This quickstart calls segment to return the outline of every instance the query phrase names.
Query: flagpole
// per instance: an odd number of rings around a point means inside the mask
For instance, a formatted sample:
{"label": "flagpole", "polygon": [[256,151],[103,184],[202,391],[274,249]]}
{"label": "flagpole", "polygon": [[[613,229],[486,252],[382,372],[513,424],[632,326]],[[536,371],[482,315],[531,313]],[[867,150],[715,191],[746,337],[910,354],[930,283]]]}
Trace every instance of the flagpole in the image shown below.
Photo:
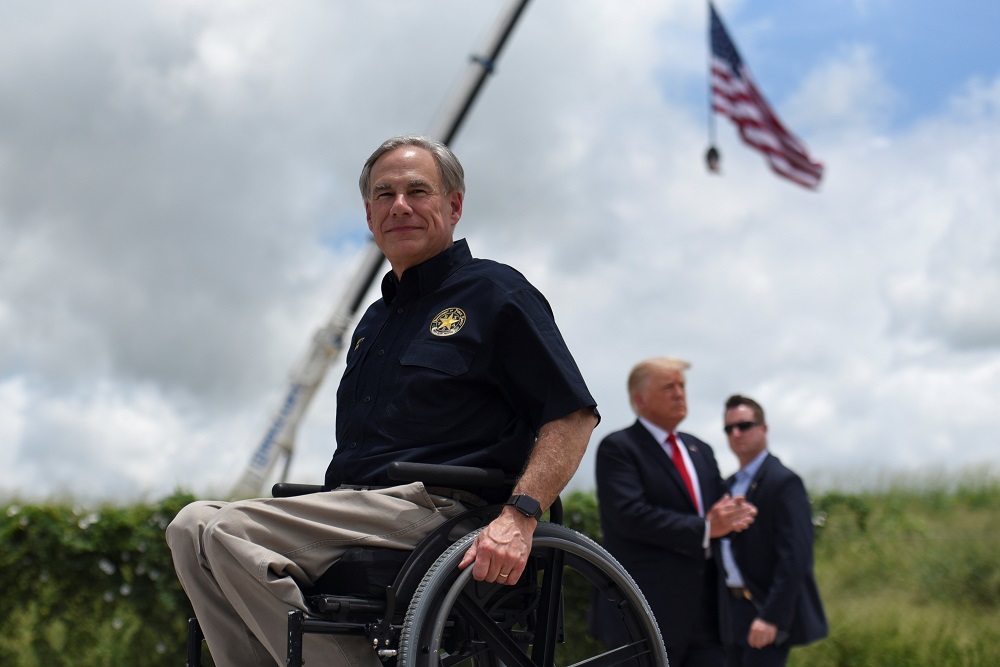
{"label": "flagpole", "polygon": [[707,93],[708,103],[707,107],[708,119],[708,148],[705,154],[706,167],[710,173],[718,173],[721,156],[716,146],[716,124],[712,85],[712,75],[713,53],[711,41],[712,37],[711,19],[712,7],[711,0],[707,0],[706,8],[708,32],[707,51]]}
{"label": "flagpole", "polygon": [[[817,189],[824,174],[823,164],[813,159],[802,142],[786,128],[756,85],[750,72],[714,6],[710,0],[710,39],[712,58],[710,69],[713,95],[712,107],[719,115],[728,117],[735,124],[744,143],[761,152],[772,171],[780,176],[809,189]],[[711,150],[706,157],[712,167]],[[719,157],[717,151],[714,156],[716,168]]]}
{"label": "flagpole", "polygon": [[713,95],[711,83],[712,52],[711,43],[711,0],[706,0],[706,25],[708,25],[708,41],[706,42],[707,70],[706,68],[707,78],[708,120],[709,142],[709,146],[714,146],[716,139],[716,135],[715,116],[713,106]]}

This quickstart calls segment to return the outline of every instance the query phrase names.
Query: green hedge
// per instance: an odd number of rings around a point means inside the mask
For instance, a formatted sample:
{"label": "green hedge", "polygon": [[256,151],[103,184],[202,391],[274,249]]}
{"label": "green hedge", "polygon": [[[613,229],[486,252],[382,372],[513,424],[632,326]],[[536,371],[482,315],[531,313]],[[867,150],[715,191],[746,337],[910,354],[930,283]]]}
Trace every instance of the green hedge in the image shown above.
{"label": "green hedge", "polygon": [[163,535],[168,522],[193,496],[179,493],[154,504],[84,509],[55,504],[35,505],[7,504],[0,519],[0,665],[11,667],[38,667],[118,665],[183,665],[186,621],[192,612],[173,572],[170,556]]}
{"label": "green hedge", "polygon": [[[831,621],[830,638],[792,652],[791,667],[1000,666],[1000,536],[996,529],[1000,487],[997,483],[965,483],[953,488],[894,490],[876,494],[827,493],[815,499],[817,575]],[[59,504],[7,504],[0,508],[0,663],[8,667],[174,666],[184,665],[186,622],[192,611],[173,573],[162,532],[179,509],[195,498],[181,492],[155,503],[82,509]],[[573,492],[565,498],[565,524],[595,538],[600,538],[596,501],[592,493]],[[581,637],[587,606],[586,594],[570,585],[565,592],[568,636]],[[579,647],[567,645],[561,649],[559,664],[571,662]]]}

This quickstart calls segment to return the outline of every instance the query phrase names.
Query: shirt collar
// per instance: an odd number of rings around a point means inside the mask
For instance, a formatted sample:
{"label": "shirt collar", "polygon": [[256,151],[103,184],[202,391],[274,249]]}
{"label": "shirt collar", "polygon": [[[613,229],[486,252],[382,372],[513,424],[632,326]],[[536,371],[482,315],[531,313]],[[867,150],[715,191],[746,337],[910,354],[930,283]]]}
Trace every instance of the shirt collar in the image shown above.
{"label": "shirt collar", "polygon": [[662,446],[666,440],[670,432],[667,431],[643,417],[639,415],[638,419],[641,424],[647,429],[658,443]]}
{"label": "shirt collar", "polygon": [[381,290],[385,303],[391,303],[400,295],[406,296],[412,293],[418,296],[427,294],[433,291],[450,275],[459,267],[472,259],[471,252],[465,239],[460,239],[440,253],[422,263],[405,270],[400,281],[391,269],[384,277],[381,284]]}
{"label": "shirt collar", "polygon": [[765,449],[747,465],[739,470],[735,475],[739,478],[743,478],[751,481],[756,475],[768,455],[767,449]]}

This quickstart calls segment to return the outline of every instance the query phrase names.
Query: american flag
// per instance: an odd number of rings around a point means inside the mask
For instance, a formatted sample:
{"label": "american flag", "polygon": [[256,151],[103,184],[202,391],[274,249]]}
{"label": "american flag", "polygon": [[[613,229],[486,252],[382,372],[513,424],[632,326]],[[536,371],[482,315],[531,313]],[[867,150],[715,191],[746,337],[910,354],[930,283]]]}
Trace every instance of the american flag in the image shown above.
{"label": "american flag", "polygon": [[725,29],[713,5],[709,3],[711,18],[710,36],[712,53],[711,74],[712,110],[729,117],[737,126],[743,140],[764,154],[774,172],[808,188],[817,189],[823,173],[823,164],[811,160],[803,143],[786,130],[754,83],[736,48]]}

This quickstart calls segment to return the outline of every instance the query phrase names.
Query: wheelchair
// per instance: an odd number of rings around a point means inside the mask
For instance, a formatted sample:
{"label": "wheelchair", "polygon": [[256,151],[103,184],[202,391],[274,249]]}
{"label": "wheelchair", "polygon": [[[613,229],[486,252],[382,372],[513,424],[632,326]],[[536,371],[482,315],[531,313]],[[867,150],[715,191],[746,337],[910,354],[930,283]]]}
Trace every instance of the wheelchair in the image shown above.
{"label": "wheelchair", "polygon": [[[626,570],[596,542],[562,524],[562,504],[558,498],[549,511],[549,521],[538,522],[528,563],[517,584],[504,585],[474,580],[471,566],[459,571],[457,565],[482,528],[498,515],[503,505],[474,506],[435,529],[411,551],[376,548],[352,548],[310,587],[304,587],[308,610],[292,609],[288,615],[287,667],[301,667],[304,636],[311,633],[364,635],[385,667],[555,667],[558,644],[582,645],[581,638],[566,637],[563,593],[567,581],[586,589],[586,601],[592,595],[603,596],[616,610],[614,622],[622,624],[613,635],[621,637],[620,645],[589,650],[583,658],[565,662],[566,667],[628,665],[632,667],[668,667],[668,659],[657,624],[644,597]],[[389,477],[402,483],[421,481],[428,487],[460,488],[513,485],[501,470],[398,462],[390,465]],[[188,620],[187,667],[201,667],[202,634],[196,618]],[[285,497],[320,491],[319,485],[275,484],[273,496]]]}

